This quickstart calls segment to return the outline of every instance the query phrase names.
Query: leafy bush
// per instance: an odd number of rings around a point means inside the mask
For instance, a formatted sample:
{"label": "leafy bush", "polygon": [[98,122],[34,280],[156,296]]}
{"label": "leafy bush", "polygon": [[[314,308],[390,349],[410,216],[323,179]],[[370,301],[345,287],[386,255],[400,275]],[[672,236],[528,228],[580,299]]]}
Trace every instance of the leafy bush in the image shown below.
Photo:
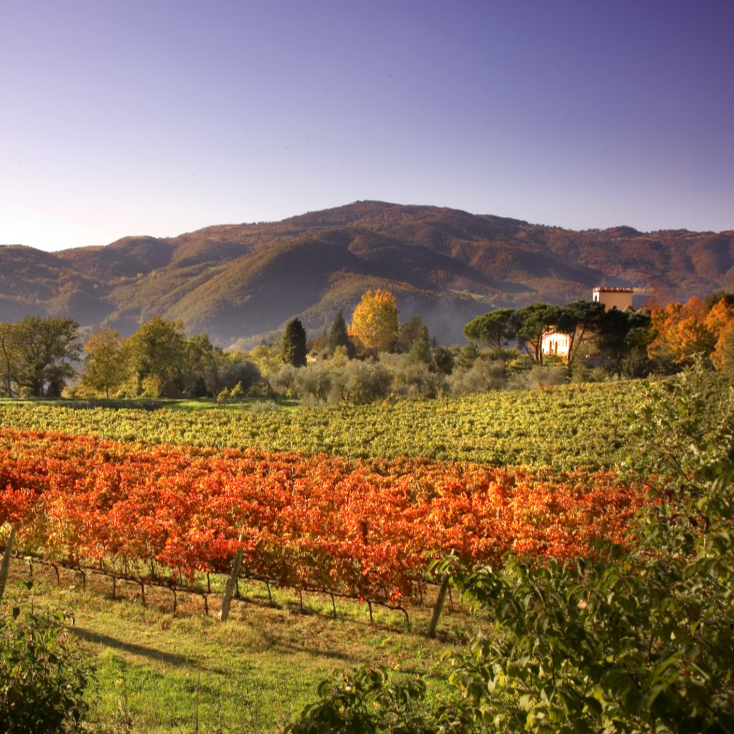
{"label": "leafy bush", "polygon": [[295,391],[296,385],[296,379],[299,369],[290,364],[283,364],[278,372],[273,374],[269,375],[268,380],[272,392],[278,395],[292,397]]}
{"label": "leafy bush", "polygon": [[330,394],[332,385],[332,371],[320,364],[310,364],[298,371],[295,377],[296,389],[299,397],[306,402],[318,403],[322,403],[326,402]]}
{"label": "leafy bush", "polygon": [[441,394],[446,392],[448,388],[445,375],[433,369],[428,363],[412,361],[409,355],[394,354],[382,356],[380,363],[388,367],[393,376],[393,382],[391,388],[391,397],[412,399],[423,398],[434,398]]}
{"label": "leafy bush", "polygon": [[510,732],[731,732],[734,728],[734,548],[731,532],[734,466],[724,465],[701,499],[681,505],[670,503],[661,504],[640,523],[640,543],[630,554],[619,549],[608,557],[564,566],[551,561],[539,566],[511,558],[501,571],[479,568],[457,581],[467,594],[492,613],[501,635],[493,639],[475,639],[470,656],[457,657],[453,680],[483,718],[493,720],[497,731]]}
{"label": "leafy bush", "polygon": [[481,359],[475,361],[470,368],[456,367],[448,378],[448,381],[452,394],[460,396],[500,389],[505,385],[505,371],[503,363]]}
{"label": "leafy bush", "polygon": [[394,377],[389,368],[379,362],[363,362],[356,360],[348,362],[343,373],[335,373],[333,377],[330,398],[333,402],[339,399],[359,405],[371,403],[388,397]]}
{"label": "leafy bush", "polygon": [[319,700],[305,709],[298,721],[288,726],[285,734],[375,734],[379,732],[391,732],[403,734],[437,734],[441,725],[444,731],[470,732],[471,723],[461,712],[461,708],[446,706],[437,711],[426,702],[426,687],[424,681],[417,677],[398,679],[388,671],[366,666],[356,671],[339,673],[321,683],[318,690]]}
{"label": "leafy bush", "polygon": [[239,355],[235,355],[229,361],[213,366],[205,372],[205,384],[206,392],[217,395],[224,387],[233,390],[240,384],[243,393],[247,393],[252,387],[261,383],[263,379],[257,365]]}
{"label": "leafy bush", "polygon": [[87,711],[87,705],[83,697],[91,673],[80,652],[65,629],[65,619],[62,613],[44,614],[22,613],[17,606],[0,612],[0,720],[3,732],[10,734],[37,734],[81,731],[81,722]]}
{"label": "leafy bush", "polygon": [[567,383],[569,378],[569,372],[567,367],[560,365],[541,366],[535,365],[528,369],[520,370],[516,372],[508,382],[507,387],[511,389],[533,389],[541,387],[548,387],[561,385]]}

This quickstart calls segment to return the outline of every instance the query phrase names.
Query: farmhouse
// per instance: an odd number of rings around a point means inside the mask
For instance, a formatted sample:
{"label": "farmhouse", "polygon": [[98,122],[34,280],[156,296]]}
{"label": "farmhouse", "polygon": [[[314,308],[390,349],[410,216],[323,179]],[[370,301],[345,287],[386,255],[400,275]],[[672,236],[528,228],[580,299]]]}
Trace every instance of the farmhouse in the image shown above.
{"label": "farmhouse", "polygon": [[[602,303],[608,311],[615,309],[625,311],[633,307],[633,300],[634,288],[600,287],[593,288],[593,301]],[[544,356],[553,355],[567,359],[572,341],[571,335],[548,330],[543,336],[542,345],[542,352]]]}

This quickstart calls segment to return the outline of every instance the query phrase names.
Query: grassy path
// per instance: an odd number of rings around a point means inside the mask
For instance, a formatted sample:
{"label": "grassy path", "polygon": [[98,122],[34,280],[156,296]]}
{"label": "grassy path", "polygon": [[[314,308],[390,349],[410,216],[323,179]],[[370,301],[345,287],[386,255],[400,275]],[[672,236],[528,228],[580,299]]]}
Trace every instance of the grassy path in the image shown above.
{"label": "grassy path", "polygon": [[[63,607],[73,611],[74,631],[96,668],[96,684],[90,694],[98,719],[112,732],[196,732],[196,721],[201,732],[275,732],[314,699],[317,684],[337,668],[358,666],[370,662],[427,675],[439,687],[444,669],[440,655],[462,643],[485,624],[457,606],[445,610],[438,639],[432,642],[425,637],[431,610],[431,599],[424,606],[411,608],[412,632],[405,631],[401,614],[375,608],[375,624],[370,624],[366,606],[337,600],[337,619],[333,619],[330,599],[305,594],[303,611],[292,592],[274,590],[271,607],[264,585],[241,583],[242,600],[234,603],[228,623],[221,624],[214,613],[204,616],[199,598],[180,598],[177,618],[172,617],[170,595],[164,589],[148,595],[148,606],[142,607],[136,586],[119,584],[116,599],[112,600],[109,580],[90,577],[84,590],[75,574],[62,570],[60,585],[50,569],[34,566],[32,592],[22,603],[35,609]],[[11,581],[28,580],[28,565],[18,559],[11,565]]]}

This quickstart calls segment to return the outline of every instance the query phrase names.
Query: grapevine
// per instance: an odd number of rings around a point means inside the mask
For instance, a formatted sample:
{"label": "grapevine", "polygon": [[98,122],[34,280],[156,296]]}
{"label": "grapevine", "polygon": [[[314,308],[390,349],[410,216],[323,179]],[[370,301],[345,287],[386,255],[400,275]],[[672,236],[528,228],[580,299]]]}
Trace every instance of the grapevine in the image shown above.
{"label": "grapevine", "polygon": [[421,598],[424,585],[427,552],[453,553],[466,564],[498,564],[506,551],[567,557],[590,553],[600,537],[624,543],[627,520],[648,500],[647,486],[623,480],[613,470],[556,472],[550,469],[496,468],[465,462],[446,462],[409,458],[350,459],[328,455],[122,443],[96,437],[0,429],[0,522],[15,526],[22,551],[75,568],[88,568],[144,584],[191,586],[199,574],[228,573],[237,548],[244,549],[244,576],[272,584],[399,606],[406,600]]}

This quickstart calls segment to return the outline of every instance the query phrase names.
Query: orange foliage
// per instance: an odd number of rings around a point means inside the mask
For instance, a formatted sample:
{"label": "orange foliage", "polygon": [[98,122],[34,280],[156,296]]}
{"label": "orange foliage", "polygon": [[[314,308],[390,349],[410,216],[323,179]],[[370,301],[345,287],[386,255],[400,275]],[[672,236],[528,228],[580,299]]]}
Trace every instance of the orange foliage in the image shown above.
{"label": "orange foliage", "polygon": [[191,580],[196,572],[228,572],[237,547],[243,548],[246,576],[290,587],[317,590],[392,603],[421,594],[428,550],[452,553],[466,563],[499,564],[506,550],[564,557],[589,553],[600,537],[624,543],[627,521],[649,499],[646,485],[622,483],[613,471],[589,473],[580,470],[567,473],[410,459],[351,461],[335,456],[121,444],[93,437],[0,430],[0,526],[7,521],[18,527],[19,546],[54,559],[112,570],[136,562],[151,574],[172,572],[179,581]]}
{"label": "orange foliage", "polygon": [[712,362],[717,369],[722,370],[730,367],[731,356],[729,353],[728,342],[730,342],[734,325],[734,308],[722,299],[712,308],[707,318],[707,325],[710,330],[717,335],[717,340],[714,351],[711,355]]}
{"label": "orange foliage", "polygon": [[654,308],[651,314],[652,327],[657,333],[657,338],[648,346],[648,352],[652,358],[668,351],[676,361],[683,362],[689,360],[695,353],[702,353],[708,356],[718,348],[718,343],[734,322],[734,309],[723,300],[718,301],[709,311],[699,297],[693,297],[685,304],[671,303],[665,308]]}

